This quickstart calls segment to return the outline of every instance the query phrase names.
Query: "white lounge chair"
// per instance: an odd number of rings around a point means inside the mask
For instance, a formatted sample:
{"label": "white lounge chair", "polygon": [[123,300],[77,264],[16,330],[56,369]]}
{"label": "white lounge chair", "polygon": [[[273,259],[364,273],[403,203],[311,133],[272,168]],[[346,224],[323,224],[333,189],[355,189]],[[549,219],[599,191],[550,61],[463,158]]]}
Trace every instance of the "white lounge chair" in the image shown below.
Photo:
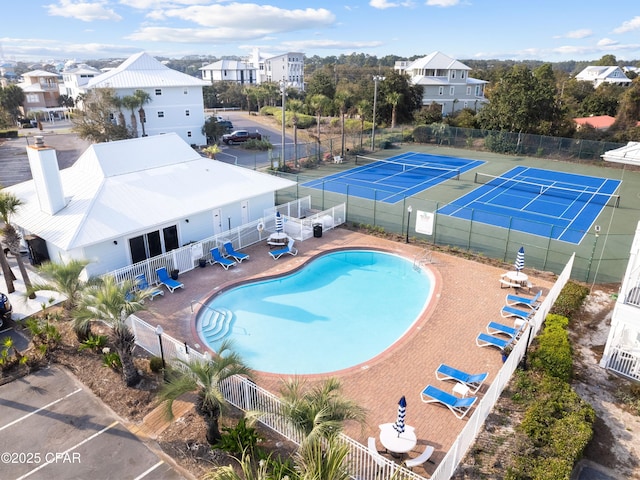
{"label": "white lounge chair", "polygon": [[460,398],[431,385],[427,385],[421,393],[421,398],[424,403],[431,403],[436,402],[445,405],[458,419],[462,419],[467,413],[477,400],[477,397],[466,397]]}
{"label": "white lounge chair", "polygon": [[165,267],[161,267],[155,270],[157,274],[159,282],[162,284],[172,293],[178,288],[184,288],[184,283],[172,279],[169,275]]}
{"label": "white lounge chair", "polygon": [[404,464],[407,468],[411,469],[413,467],[421,465],[428,461],[434,463],[430,458],[435,450],[433,446],[428,445],[422,453],[416,458],[410,459],[405,460]]}
{"label": "white lounge chair", "polygon": [[524,297],[512,294],[507,294],[505,301],[508,306],[515,307],[520,305],[528,307],[535,311],[539,307],[540,303],[539,299],[541,295],[541,290],[533,297]]}
{"label": "white lounge chair", "polygon": [[501,317],[506,318],[514,317],[519,318],[523,320],[528,320],[534,312],[530,310],[526,311],[515,308],[508,305],[505,305],[501,310]]}
{"label": "white lounge chair", "polygon": [[511,338],[517,338],[521,333],[527,322],[520,322],[519,321],[520,325],[516,327],[511,327],[507,325],[502,324],[498,322],[493,321],[488,324],[487,325],[486,329],[488,333],[492,335],[499,334],[503,334],[508,336]]}
{"label": "white lounge chair", "polygon": [[236,264],[236,261],[223,257],[218,247],[215,247],[210,250],[212,257],[209,263],[213,265],[216,264],[220,264],[226,271],[230,267]]}
{"label": "white lounge chair", "polygon": [[450,380],[467,385],[472,393],[476,393],[480,388],[488,375],[488,372],[477,374],[470,374],[445,364],[441,364],[437,369],[435,373],[436,378],[441,381]]}
{"label": "white lounge chair", "polygon": [[269,251],[269,253],[275,260],[279,259],[282,255],[287,254],[294,256],[298,253],[296,248],[294,248],[294,239],[289,236],[288,244],[283,248],[275,250]]}
{"label": "white lounge chair", "polygon": [[481,332],[476,339],[476,343],[479,347],[492,346],[496,347],[502,351],[509,345],[512,343],[512,339],[507,340],[496,336]]}

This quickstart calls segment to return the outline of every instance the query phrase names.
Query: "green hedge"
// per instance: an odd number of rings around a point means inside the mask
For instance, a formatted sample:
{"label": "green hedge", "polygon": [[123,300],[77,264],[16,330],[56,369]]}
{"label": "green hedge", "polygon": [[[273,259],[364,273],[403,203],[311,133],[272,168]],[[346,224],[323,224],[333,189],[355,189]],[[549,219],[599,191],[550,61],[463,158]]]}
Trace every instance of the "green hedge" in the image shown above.
{"label": "green hedge", "polygon": [[0,130],[0,138],[18,138],[18,131],[16,130]]}
{"label": "green hedge", "polygon": [[571,380],[573,372],[572,355],[572,348],[568,336],[567,328],[569,321],[567,318],[559,315],[549,314],[545,320],[545,327],[543,331],[537,338],[537,345],[531,353],[531,364],[535,370],[541,371],[558,379],[568,382]]}
{"label": "green hedge", "polygon": [[589,293],[589,289],[586,287],[569,281],[564,287],[550,311],[550,313],[556,314],[571,318],[579,311],[585,299]]}

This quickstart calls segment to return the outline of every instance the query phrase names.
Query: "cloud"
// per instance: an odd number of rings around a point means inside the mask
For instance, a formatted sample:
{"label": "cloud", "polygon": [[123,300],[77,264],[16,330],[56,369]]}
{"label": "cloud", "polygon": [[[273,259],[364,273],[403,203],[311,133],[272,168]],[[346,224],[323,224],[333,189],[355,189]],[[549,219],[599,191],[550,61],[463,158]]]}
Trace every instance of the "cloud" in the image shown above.
{"label": "cloud", "polygon": [[424,3],[428,6],[446,7],[450,7],[458,5],[460,2],[460,0],[428,0]]}
{"label": "cloud", "polygon": [[119,21],[123,18],[113,10],[106,7],[106,1],[100,1],[91,3],[87,2],[74,2],[71,0],[59,0],[58,5],[54,4],[46,5],[49,15],[71,18],[87,22],[99,20]]}
{"label": "cloud", "polygon": [[301,51],[327,49],[345,50],[352,51],[356,49],[376,48],[384,44],[380,41],[351,41],[329,40],[303,40],[301,41],[292,41],[282,42],[281,46],[284,50],[293,51]]}
{"label": "cloud", "polygon": [[141,10],[145,10],[167,8],[178,8],[179,6],[190,5],[206,5],[212,2],[209,0],[120,0],[120,4],[133,8]]}
{"label": "cloud", "polygon": [[319,27],[324,27],[332,25],[336,19],[335,15],[328,10],[322,8],[316,9],[309,8],[289,10],[267,5],[245,4],[236,3],[231,5],[218,5],[196,6],[161,11],[165,17],[171,17],[195,23],[206,27],[239,30],[256,29],[269,32],[286,32],[311,29]]}
{"label": "cloud", "polygon": [[126,37],[128,40],[141,41],[187,43],[215,43],[254,39],[263,37],[269,33],[269,29],[255,29],[219,28],[209,28],[205,29],[193,28],[148,27],[144,27]]}
{"label": "cloud", "polygon": [[405,7],[411,7],[415,4],[411,1],[394,2],[386,0],[370,0],[369,5],[374,8],[383,10],[388,8]]}
{"label": "cloud", "polygon": [[562,35],[556,36],[553,38],[560,38],[581,39],[586,38],[592,35],[593,31],[589,29],[577,29],[579,30],[570,31]]}
{"label": "cloud", "polygon": [[637,16],[632,19],[628,21],[623,22],[623,24],[613,30],[613,33],[619,34],[624,33],[635,30],[640,29],[640,16]]}

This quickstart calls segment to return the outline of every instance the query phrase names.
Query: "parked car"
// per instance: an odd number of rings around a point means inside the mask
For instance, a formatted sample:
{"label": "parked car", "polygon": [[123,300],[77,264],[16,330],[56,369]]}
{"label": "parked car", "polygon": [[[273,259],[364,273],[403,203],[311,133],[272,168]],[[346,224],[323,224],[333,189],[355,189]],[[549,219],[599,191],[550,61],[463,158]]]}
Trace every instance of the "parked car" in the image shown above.
{"label": "parked car", "polygon": [[0,293],[0,326],[2,326],[5,321],[11,320],[12,306],[10,302],[8,297],[4,293]]}
{"label": "parked car", "polygon": [[238,143],[242,143],[253,139],[257,140],[261,140],[261,134],[258,132],[250,132],[246,130],[237,130],[231,133],[223,135],[222,140],[226,145],[230,145]]}

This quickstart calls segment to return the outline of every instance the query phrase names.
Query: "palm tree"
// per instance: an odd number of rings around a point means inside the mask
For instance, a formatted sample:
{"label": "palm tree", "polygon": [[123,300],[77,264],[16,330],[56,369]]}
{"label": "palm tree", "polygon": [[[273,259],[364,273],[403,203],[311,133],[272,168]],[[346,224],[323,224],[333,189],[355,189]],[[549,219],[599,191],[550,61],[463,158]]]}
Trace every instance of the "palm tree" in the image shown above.
{"label": "palm tree", "polygon": [[304,105],[302,101],[297,99],[292,99],[286,103],[287,109],[293,112],[292,119],[293,130],[294,146],[294,167],[297,168],[298,166],[298,160],[297,137],[297,127],[299,118],[298,114],[302,112],[304,108]]}
{"label": "palm tree", "polygon": [[146,121],[146,114],[143,106],[151,102],[151,95],[143,90],[138,89],[134,92],[133,96],[137,101],[138,112],[141,125],[142,129],[142,137],[146,137],[145,125]]}
{"label": "palm tree", "polygon": [[200,361],[182,362],[186,369],[174,370],[170,371],[167,381],[160,390],[159,395],[162,402],[166,402],[168,418],[173,418],[172,408],[173,402],[179,397],[188,392],[198,392],[198,412],[204,419],[207,425],[206,439],[211,444],[215,444],[221,437],[219,429],[219,418],[226,405],[226,401],[220,388],[221,382],[234,375],[240,375],[251,377],[252,372],[237,353],[231,350],[231,343],[225,340],[221,344],[216,356],[208,361]]}
{"label": "palm tree", "polygon": [[344,159],[345,153],[345,116],[346,112],[349,107],[351,100],[352,96],[349,92],[344,91],[336,93],[334,100],[339,109],[340,114],[341,126],[341,155]]}
{"label": "palm tree", "polygon": [[402,94],[398,92],[391,92],[386,95],[386,100],[392,107],[392,111],[391,128],[395,128],[396,124],[397,107],[399,103],[402,98]]}
{"label": "palm tree", "polygon": [[122,112],[123,103],[123,99],[117,96],[113,96],[112,101],[113,105],[118,109],[118,124],[126,127],[126,123],[123,111]]}
{"label": "palm tree", "polygon": [[131,117],[130,115],[131,123],[131,133],[134,139],[138,137],[136,116],[135,115],[135,110],[138,106],[138,100],[133,96],[124,96],[121,101],[123,106],[131,111]]}
{"label": "palm tree", "polygon": [[133,349],[135,345],[135,336],[125,322],[126,318],[131,314],[144,308],[144,299],[148,297],[151,292],[135,290],[133,281],[125,281],[118,284],[112,276],[105,276],[97,283],[88,287],[81,296],[77,308],[73,314],[76,331],[82,330],[84,326],[89,325],[91,321],[101,321],[111,326],[112,330],[110,335],[114,348],[119,356],[122,366],[123,380],[128,387],[134,386],[140,382],[140,375],[133,361]]}
{"label": "palm tree", "polygon": [[46,262],[39,266],[38,271],[45,280],[43,283],[36,283],[32,285],[30,290],[27,290],[27,294],[43,290],[58,292],[66,297],[66,299],[63,304],[65,310],[70,311],[77,306],[81,294],[88,283],[80,279],[82,272],[89,262],[85,260],[72,259],[64,263]]}
{"label": "palm tree", "polygon": [[366,411],[358,404],[342,396],[340,381],[334,378],[328,378],[321,384],[310,389],[304,388],[307,386],[297,378],[285,380],[281,392],[281,399],[283,406],[282,415],[303,432],[305,437],[304,442],[313,441],[317,438],[330,438],[341,432],[345,421],[352,420],[364,425],[366,417]]}
{"label": "palm tree", "polygon": [[[11,216],[15,214],[18,207],[22,205],[22,201],[12,193],[0,191],[0,218],[4,224],[2,231],[4,243],[11,253],[15,258],[27,291],[31,288],[31,282],[20,252],[21,236],[14,226],[10,222]],[[27,295],[31,300],[36,298],[35,292],[31,292]]]}
{"label": "palm tree", "polygon": [[371,111],[371,103],[367,100],[361,100],[356,104],[356,109],[360,119],[361,124],[360,143],[360,151],[363,147],[364,126],[365,120],[365,114]]}

